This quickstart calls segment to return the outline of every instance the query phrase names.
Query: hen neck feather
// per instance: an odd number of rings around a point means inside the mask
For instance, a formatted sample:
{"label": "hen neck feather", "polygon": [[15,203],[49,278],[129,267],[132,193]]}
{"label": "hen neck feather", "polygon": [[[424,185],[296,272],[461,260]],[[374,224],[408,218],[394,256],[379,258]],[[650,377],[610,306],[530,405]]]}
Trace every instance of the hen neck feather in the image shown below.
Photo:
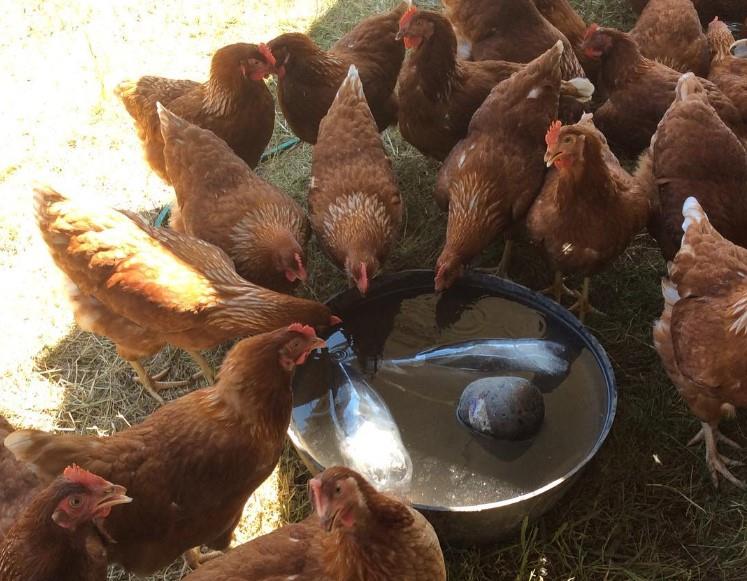
{"label": "hen neck feather", "polygon": [[282,438],[287,429],[292,399],[290,388],[291,374],[281,367],[278,362],[280,347],[276,342],[261,344],[255,344],[251,353],[241,358],[227,358],[222,367],[216,385],[203,391],[200,409],[220,420],[233,422],[264,430],[262,437],[266,439]]}
{"label": "hen neck feather", "polygon": [[585,200],[597,200],[611,196],[615,189],[615,183],[602,155],[602,146],[598,139],[594,136],[587,134],[584,150],[584,159],[567,170],[560,170],[558,182],[558,198],[561,203],[573,204],[573,198],[580,195]]}
{"label": "hen neck feather", "polygon": [[245,79],[239,75],[229,78],[211,71],[211,75],[205,86],[203,102],[203,108],[207,113],[217,116],[224,116],[234,114],[245,101],[254,101],[253,96],[264,88],[264,81],[254,81]]}
{"label": "hen neck feather", "polygon": [[639,76],[652,68],[654,63],[642,56],[634,41],[628,37],[616,38],[614,47],[603,57],[600,73],[603,86],[609,90],[617,89],[624,86],[630,82],[636,82]]}
{"label": "hen neck feather", "polygon": [[273,292],[241,279],[232,284],[220,286],[221,296],[220,302],[208,315],[209,324],[223,331],[227,338],[256,334],[260,330],[264,330],[281,326],[288,318],[288,314],[291,310],[299,320],[306,320],[307,317],[316,321],[316,312],[317,304],[309,301],[303,301],[303,307],[300,299],[289,295]]}
{"label": "hen neck feather", "polygon": [[457,46],[456,36],[448,22],[442,19],[434,20],[434,31],[431,37],[409,57],[413,59],[412,65],[415,70],[423,91],[428,98],[434,101],[445,101],[449,99],[455,82],[460,76],[465,74],[458,65],[456,56]]}
{"label": "hen neck feather", "polygon": [[367,195],[361,192],[353,192],[338,197],[327,208],[323,217],[323,233],[328,245],[338,251],[360,251],[366,249],[372,249],[372,245],[388,242],[394,233],[394,225],[385,204],[375,195]]}
{"label": "hen neck feather", "polygon": [[347,65],[331,51],[324,51],[314,44],[310,44],[301,50],[293,51],[289,62],[285,65],[287,75],[310,84],[329,84],[330,79],[336,79],[338,74],[343,74],[347,69]]}
{"label": "hen neck feather", "polygon": [[709,35],[709,43],[711,50],[712,60],[720,61],[731,56],[730,47],[734,40],[730,33],[726,32],[720,33],[713,33]]}
{"label": "hen neck feather", "polygon": [[303,216],[289,203],[265,204],[245,214],[232,230],[231,235],[234,245],[233,257],[236,262],[256,268],[271,268],[273,264],[272,258],[278,249],[285,248],[297,242],[300,247],[304,226]]}
{"label": "hen neck feather", "polygon": [[[742,284],[741,295],[733,304],[730,308],[729,313],[732,318],[732,322],[728,330],[735,335],[742,335],[747,336],[747,283]],[[747,280],[747,272],[742,276],[746,277],[742,280]]]}
{"label": "hen neck feather", "polygon": [[502,200],[492,194],[496,186],[476,173],[472,172],[464,174],[450,186],[449,211],[446,238],[445,250],[449,250],[459,255],[467,261],[482,250],[485,240],[493,237],[498,231]]}

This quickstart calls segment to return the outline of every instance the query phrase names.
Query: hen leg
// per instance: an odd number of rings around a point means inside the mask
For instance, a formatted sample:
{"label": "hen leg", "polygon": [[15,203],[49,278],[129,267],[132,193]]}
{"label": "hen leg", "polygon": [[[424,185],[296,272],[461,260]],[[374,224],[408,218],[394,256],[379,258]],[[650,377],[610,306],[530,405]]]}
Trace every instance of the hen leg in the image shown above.
{"label": "hen leg", "polygon": [[577,293],[578,300],[568,309],[573,312],[578,312],[579,320],[583,323],[587,314],[591,313],[599,315],[603,315],[603,313],[591,305],[589,300],[590,282],[590,277],[585,277],[584,279],[581,294]]}
{"label": "hen leg", "polygon": [[193,359],[197,363],[201,370],[203,375],[207,381],[209,385],[213,385],[215,381],[215,376],[214,371],[210,363],[206,360],[202,354],[197,351],[186,350],[187,352]]}
{"label": "hen leg", "polygon": [[560,271],[556,271],[553,284],[539,292],[550,295],[554,298],[556,302],[561,303],[563,296],[569,296],[575,298],[579,298],[579,293],[568,288],[564,283],[562,274]]}
{"label": "hen leg", "polygon": [[720,455],[717,449],[717,442],[721,441],[728,445],[738,449],[742,449],[740,445],[720,433],[717,426],[706,422],[702,422],[702,427],[696,436],[691,439],[688,445],[694,444],[704,439],[706,446],[706,462],[715,488],[718,488],[718,475],[720,474],[735,486],[741,489],[746,489],[747,485],[742,481],[736,478],[729,470],[726,466],[742,466],[743,462],[733,460],[724,456]]}
{"label": "hen leg", "polygon": [[479,271],[503,278],[508,278],[508,269],[510,262],[512,250],[513,242],[512,240],[506,240],[505,243],[502,256],[500,261],[496,268],[480,268]]}
{"label": "hen leg", "polygon": [[[128,361],[135,371],[144,389],[157,401],[161,404],[165,402],[158,392],[163,389],[186,386],[191,380],[171,381],[158,381],[151,377],[138,360]],[[159,374],[159,377],[163,375]]]}

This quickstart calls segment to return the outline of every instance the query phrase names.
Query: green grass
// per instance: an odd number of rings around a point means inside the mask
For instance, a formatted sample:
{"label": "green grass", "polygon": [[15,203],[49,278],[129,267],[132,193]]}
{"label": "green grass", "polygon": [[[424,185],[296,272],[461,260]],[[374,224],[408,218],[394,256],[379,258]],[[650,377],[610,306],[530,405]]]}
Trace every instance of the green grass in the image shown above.
{"label": "green grass", "polygon": [[[0,253],[6,304],[3,315],[7,332],[0,340],[0,372],[3,378],[0,411],[19,425],[107,434],[144,418],[155,406],[134,384],[129,366],[118,358],[109,342],[76,329],[52,276],[54,271],[34,230],[29,197],[30,183],[42,179],[64,191],[107,197],[115,205],[153,213],[173,195],[145,167],[129,120],[110,92],[114,84],[125,77],[149,73],[203,79],[211,51],[234,40],[267,40],[280,31],[308,28],[321,45],[329,45],[365,15],[391,6],[388,0],[309,1],[303,2],[259,0],[220,3],[220,8],[187,8],[170,0],[146,8],[133,0],[111,11],[93,2],[65,3],[53,0],[12,7],[5,21],[9,32],[0,42],[3,63],[8,63],[9,101],[5,110],[12,136],[0,172],[0,193],[4,200]],[[683,446],[698,427],[664,373],[651,344],[651,326],[661,309],[659,281],[665,267],[651,239],[641,234],[622,257],[593,281],[592,302],[607,315],[590,318],[590,327],[606,348],[615,367],[619,392],[618,414],[607,442],[560,504],[541,519],[494,546],[468,550],[445,549],[450,579],[457,581],[629,579],[633,580],[744,579],[747,563],[744,495],[727,486],[714,492],[705,468],[703,448]],[[390,272],[433,262],[442,244],[446,221],[430,197],[437,166],[404,143],[394,128],[384,134],[407,208],[403,238],[386,267]],[[305,488],[307,472],[289,446],[272,478],[248,504],[237,538],[239,542],[305,515],[309,509]],[[310,146],[302,145],[263,164],[259,173],[303,201],[310,171]],[[515,280],[534,289],[548,285],[551,274],[535,250],[520,243],[510,272]],[[309,294],[321,300],[346,287],[344,279],[311,244]],[[627,28],[634,19],[623,0],[574,0],[587,20]],[[180,353],[167,350],[150,363],[156,370],[172,359],[172,376],[185,376],[191,363]],[[178,579],[183,565],[177,563],[149,580]],[[271,146],[291,136],[280,115]],[[724,427],[737,441],[747,441],[740,420]],[[481,257],[484,264],[495,264],[502,245],[496,243]],[[128,579],[125,573],[113,569],[111,579]],[[210,354],[217,364],[226,349]]]}

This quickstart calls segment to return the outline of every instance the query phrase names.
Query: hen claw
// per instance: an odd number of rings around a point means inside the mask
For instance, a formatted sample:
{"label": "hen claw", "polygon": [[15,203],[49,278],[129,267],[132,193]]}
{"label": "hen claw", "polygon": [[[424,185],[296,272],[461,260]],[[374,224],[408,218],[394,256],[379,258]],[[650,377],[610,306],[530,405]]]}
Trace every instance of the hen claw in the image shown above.
{"label": "hen claw", "polygon": [[690,444],[704,440],[706,447],[706,461],[713,485],[717,490],[719,485],[718,478],[719,474],[736,487],[740,489],[747,489],[747,484],[741,480],[737,479],[729,470],[726,466],[740,466],[744,463],[720,455],[717,449],[717,442],[721,441],[740,448],[740,446],[720,433],[717,427],[712,426],[706,422],[702,422],[702,428],[695,437],[690,440]]}

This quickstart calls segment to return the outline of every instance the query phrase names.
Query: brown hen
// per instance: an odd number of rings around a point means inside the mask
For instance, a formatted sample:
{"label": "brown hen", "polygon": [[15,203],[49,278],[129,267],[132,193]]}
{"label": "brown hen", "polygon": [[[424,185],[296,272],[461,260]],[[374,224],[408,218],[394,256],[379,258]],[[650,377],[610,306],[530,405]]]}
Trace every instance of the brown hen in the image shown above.
{"label": "brown hen", "polygon": [[188,121],[212,131],[220,137],[252,168],[256,167],[274,129],[274,101],[263,80],[271,71],[265,60],[263,47],[244,43],[238,43],[223,47],[213,54],[209,80],[204,83],[151,76],[142,77],[136,81],[126,81],[120,84],[115,91],[134,120],[148,164],[164,181],[171,182],[166,172],[163,154],[163,142],[156,105],[159,102]]}
{"label": "brown hen", "polygon": [[[436,262],[435,289],[439,291],[449,288],[462,274],[465,267],[498,235],[507,231],[520,222],[539,191],[545,174],[545,166],[542,160],[544,145],[543,137],[551,121],[557,117],[560,86],[560,61],[564,44],[558,43],[526,67],[495,87],[471,120],[467,137],[455,146],[439,172],[434,196],[441,207],[449,212],[445,245]],[[505,275],[509,253],[505,252],[498,272]]]}
{"label": "brown hen", "polygon": [[85,330],[109,337],[116,344],[118,353],[133,366],[147,390],[158,400],[157,388],[173,386],[152,381],[139,360],[154,354],[168,343],[186,349],[199,364],[208,381],[212,381],[212,369],[197,350],[212,348],[228,340],[273,329],[297,321],[317,326],[325,326],[335,321],[327,307],[316,302],[273,292],[242,279],[225,253],[207,242],[169,230],[151,227],[135,215],[103,207],[76,202],[50,189],[39,189],[35,199],[37,223],[54,261],[71,282],[70,297],[78,324]]}
{"label": "brown hen", "polygon": [[[40,489],[40,483],[35,474],[22,463],[16,460],[8,450],[0,446],[0,542],[12,525],[18,516],[25,508]],[[6,419],[0,416],[0,443],[14,429]]]}
{"label": "brown hen", "polygon": [[293,131],[300,139],[309,143],[316,143],[320,122],[327,113],[341,84],[345,78],[351,63],[358,68],[368,104],[378,127],[382,131],[397,120],[397,104],[394,90],[404,55],[404,48],[395,39],[400,17],[407,6],[403,3],[387,13],[373,16],[362,21],[340,39],[327,51],[322,50],[307,35],[300,33],[283,34],[269,42],[268,46],[272,52],[268,59],[268,63],[272,62],[278,78],[278,99],[284,116]]}
{"label": "brown hen", "polygon": [[585,76],[584,70],[581,66],[568,39],[557,29],[545,19],[532,0],[442,0],[445,8],[445,14],[453,25],[460,39],[464,39],[469,46],[469,54],[473,60],[503,60],[521,63],[528,63],[555,45],[558,41],[562,41],[565,50],[561,59],[561,77],[566,80]]}
{"label": "brown hen", "polygon": [[109,482],[76,466],[70,466],[50,484],[36,495],[0,544],[0,580],[5,581],[104,581],[107,577],[107,546],[113,541],[105,526],[105,521],[115,506],[131,502],[123,487]]}
{"label": "brown hen", "polygon": [[743,122],[747,125],[747,58],[735,56],[732,51],[736,52],[741,47],[747,46],[747,38],[735,43],[734,38],[727,25],[722,21],[716,19],[708,25],[707,38],[712,57],[708,80],[716,84],[719,88],[734,104],[740,112]]}
{"label": "brown hen", "polygon": [[323,529],[329,532],[323,537],[321,558],[328,576],[336,581],[446,581],[446,573],[443,555],[435,532],[430,524],[419,512],[397,500],[378,492],[358,472],[342,467],[332,467],[309,482],[310,495]]}
{"label": "brown hen", "polygon": [[[439,13],[412,8],[401,20],[399,34],[406,46],[411,49],[400,74],[398,91],[399,101],[399,128],[403,137],[424,154],[443,161],[459,140],[465,138],[471,118],[495,85],[506,79],[527,65],[502,61],[486,61],[472,62],[457,59],[457,40],[451,24]],[[561,82],[561,93],[582,102],[588,101],[593,93],[594,88],[588,80],[580,78]]]}
{"label": "brown hen", "polygon": [[681,248],[668,268],[668,277],[662,280],[662,290],[665,303],[661,317],[656,323],[653,331],[654,345],[671,380],[695,416],[701,421],[702,428],[689,444],[705,440],[706,461],[714,486],[718,486],[719,475],[743,490],[746,484],[731,473],[728,466],[741,464],[721,455],[717,448],[718,441],[739,449],[741,447],[719,432],[718,426],[721,417],[735,415],[735,408],[747,406],[747,390],[743,380],[747,375],[747,364],[743,355],[747,347],[747,250],[733,244],[718,233],[695,198],[690,197],[683,204],[684,232]]}
{"label": "brown hen", "polygon": [[363,295],[367,294],[369,282],[378,272],[399,236],[403,209],[398,187],[374,120],[368,106],[356,67],[351,65],[348,75],[341,85],[332,106],[320,125],[318,140],[313,150],[311,183],[309,193],[310,222],[321,245],[333,262],[342,269]]}
{"label": "brown hen", "polygon": [[299,523],[288,525],[236,548],[225,556],[210,563],[186,578],[190,581],[227,581],[237,579],[257,581],[393,581],[445,581],[446,575],[443,557],[436,535],[431,526],[420,513],[394,499],[379,493],[359,474],[347,468],[333,466],[309,482],[310,497],[317,513]]}
{"label": "brown hen", "polygon": [[710,56],[707,42],[697,13],[691,0],[650,0],[641,13],[630,35],[636,42],[643,56],[664,64],[679,72],[691,72],[704,77],[708,74]]}
{"label": "brown hen", "polygon": [[587,57],[583,51],[582,46],[587,25],[568,0],[534,0],[534,3],[547,21],[560,31],[567,39],[571,45],[574,53],[588,77],[595,81],[598,70],[598,62]]}
{"label": "brown hen", "polygon": [[677,83],[675,99],[660,123],[649,151],[642,156],[636,174],[639,181],[658,202],[649,226],[651,233],[657,239],[665,260],[672,260],[679,249],[682,235],[681,207],[688,196],[696,196],[709,215],[712,223],[724,237],[741,246],[747,247],[747,154],[743,144],[718,116],[711,104],[701,79],[687,72]]}
{"label": "brown hen", "polygon": [[[648,146],[659,122],[674,98],[674,92],[680,73],[662,64],[646,58],[641,54],[636,43],[629,34],[610,28],[602,28],[594,24],[589,27],[583,47],[588,56],[600,60],[600,71],[598,79],[601,89],[609,98],[594,114],[595,123],[616,151],[629,156],[637,155]],[[732,102],[711,82],[702,80],[710,102],[724,121],[739,135],[744,135],[745,129],[738,111]]]}
{"label": "brown hen", "polygon": [[[747,4],[742,0],[692,0],[703,24],[706,24],[711,21],[717,16],[723,19],[738,21],[743,21],[747,16]],[[650,0],[629,0],[630,5],[637,13],[641,13]]]}
{"label": "brown hen", "polygon": [[234,346],[225,358],[216,385],[192,392],[161,407],[141,423],[107,437],[50,434],[32,430],[15,432],[5,439],[5,445],[21,460],[30,463],[40,476],[51,479],[72,462],[125,486],[136,501],[125,510],[114,510],[107,521],[107,530],[115,542],[108,546],[109,559],[138,574],[150,573],[169,564],[186,551],[204,544],[221,551],[228,546],[247,499],[272,472],[282,452],[292,406],[291,379],[296,365],[303,363],[311,350],[325,346],[310,327],[294,324],[288,327],[242,340]]}
{"label": "brown hen", "polygon": [[533,242],[541,247],[557,274],[552,290],[559,303],[564,288],[560,274],[581,274],[585,277],[582,292],[572,310],[577,310],[581,321],[591,309],[589,298],[589,277],[605,267],[625,250],[634,235],[644,227],[650,214],[651,202],[648,196],[622,167],[608,146],[605,138],[594,126],[591,115],[587,115],[577,124],[563,127],[558,121],[550,127],[546,136],[547,148],[545,159],[548,166],[554,166],[547,175],[542,189],[529,210],[526,222],[528,232]]}
{"label": "brown hen", "polygon": [[171,225],[177,231],[205,240],[224,250],[233,261],[240,276],[263,287],[283,292],[290,292],[297,282],[307,277],[304,265],[304,248],[309,238],[309,227],[304,211],[291,197],[258,176],[214,133],[191,124],[159,105],[160,124],[165,144],[164,151],[166,166],[177,196],[177,209],[172,212]]}

